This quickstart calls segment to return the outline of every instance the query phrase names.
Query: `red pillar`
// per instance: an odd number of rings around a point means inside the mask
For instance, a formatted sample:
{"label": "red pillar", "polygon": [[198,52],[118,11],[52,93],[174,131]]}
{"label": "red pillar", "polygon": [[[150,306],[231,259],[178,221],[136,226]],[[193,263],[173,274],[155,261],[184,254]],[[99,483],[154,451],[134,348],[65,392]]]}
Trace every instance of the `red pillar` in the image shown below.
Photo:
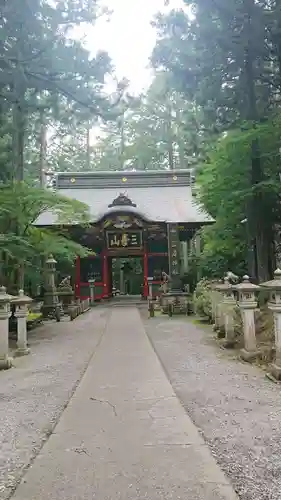
{"label": "red pillar", "polygon": [[103,292],[102,296],[106,298],[109,296],[109,283],[108,264],[108,257],[106,253],[107,252],[103,252]]}
{"label": "red pillar", "polygon": [[80,259],[79,255],[76,259],[75,272],[75,296],[79,298],[80,298],[80,285],[81,281],[80,272]]}
{"label": "red pillar", "polygon": [[147,248],[145,245],[144,256],[144,297],[148,297],[148,261],[148,257]]}

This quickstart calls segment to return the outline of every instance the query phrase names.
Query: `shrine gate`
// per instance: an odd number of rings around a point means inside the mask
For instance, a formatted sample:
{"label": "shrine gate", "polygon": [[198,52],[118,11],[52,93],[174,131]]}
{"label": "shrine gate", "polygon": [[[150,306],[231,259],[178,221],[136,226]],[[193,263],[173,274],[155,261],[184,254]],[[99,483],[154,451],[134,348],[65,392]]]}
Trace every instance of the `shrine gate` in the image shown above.
{"label": "shrine gate", "polygon": [[[67,225],[72,238],[93,251],[93,254],[86,258],[77,257],[75,275],[75,296],[83,298],[89,297],[89,279],[95,279],[95,298],[110,298],[118,286],[120,293],[139,294],[148,295],[148,278],[151,278],[154,291],[159,289],[162,270],[174,278],[188,272],[188,259],[192,249],[199,244],[196,233],[203,225],[212,223],[212,220],[197,203],[193,187],[194,181],[191,170],[167,171],[127,172],[58,173],[55,182],[56,188],[60,194],[84,202],[89,206],[90,224],[86,229],[70,221]],[[38,226],[51,226],[59,224],[55,214],[46,211],[37,222]]]}

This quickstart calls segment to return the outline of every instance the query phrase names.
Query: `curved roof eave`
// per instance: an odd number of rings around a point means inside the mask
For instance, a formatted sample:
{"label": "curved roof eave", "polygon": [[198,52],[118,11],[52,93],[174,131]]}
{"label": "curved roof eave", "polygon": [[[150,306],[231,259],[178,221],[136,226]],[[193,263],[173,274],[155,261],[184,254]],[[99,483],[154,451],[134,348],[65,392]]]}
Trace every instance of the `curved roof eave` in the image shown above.
{"label": "curved roof eave", "polygon": [[[131,206],[126,206],[122,207],[114,206],[115,207],[111,207],[104,211],[99,213],[95,219],[94,222],[99,222],[105,217],[114,213],[116,214],[125,213],[130,213],[140,217],[141,218],[145,221],[148,222],[152,222],[152,220],[147,213],[145,213],[141,211],[135,207]],[[162,219],[158,219],[157,223],[158,222],[166,222],[166,221]]]}

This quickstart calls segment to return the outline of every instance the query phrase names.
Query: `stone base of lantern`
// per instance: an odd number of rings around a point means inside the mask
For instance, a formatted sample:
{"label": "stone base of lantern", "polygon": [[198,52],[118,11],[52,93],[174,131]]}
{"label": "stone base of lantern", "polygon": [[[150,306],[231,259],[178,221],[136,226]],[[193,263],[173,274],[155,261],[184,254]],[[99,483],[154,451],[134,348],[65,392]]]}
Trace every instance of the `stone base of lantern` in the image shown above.
{"label": "stone base of lantern", "polygon": [[28,348],[17,348],[17,349],[14,354],[15,357],[21,357],[27,355],[31,354],[30,353],[30,349]]}
{"label": "stone base of lantern", "polygon": [[54,304],[50,305],[48,304],[44,304],[41,309],[42,314],[44,319],[54,319],[58,322],[60,322],[61,316],[60,304]]}
{"label": "stone base of lantern", "polygon": [[12,363],[13,359],[11,357],[5,356],[0,358],[0,370],[6,370],[11,368],[12,367]]}
{"label": "stone base of lantern", "polygon": [[225,331],[223,327],[218,327],[216,330],[218,340],[219,339],[224,339],[225,337]]}
{"label": "stone base of lantern", "polygon": [[240,350],[240,355],[241,359],[247,362],[251,362],[256,360],[257,359],[261,356],[261,352],[259,350],[249,351],[248,351],[244,348]]}
{"label": "stone base of lantern", "polygon": [[275,379],[277,380],[281,380],[281,366],[279,366],[273,363],[273,364],[270,365],[270,372]]}
{"label": "stone base of lantern", "polygon": [[236,341],[235,339],[229,339],[225,338],[223,339],[222,340],[221,345],[226,349],[233,349],[235,347]]}

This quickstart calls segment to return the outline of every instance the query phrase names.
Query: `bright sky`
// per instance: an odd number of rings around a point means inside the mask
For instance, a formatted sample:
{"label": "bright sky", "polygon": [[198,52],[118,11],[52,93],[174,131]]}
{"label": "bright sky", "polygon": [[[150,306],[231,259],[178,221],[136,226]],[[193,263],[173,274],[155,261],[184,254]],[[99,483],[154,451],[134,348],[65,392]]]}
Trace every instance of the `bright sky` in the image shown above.
{"label": "bright sky", "polygon": [[179,8],[184,7],[183,0],[170,0],[169,7],[164,7],[164,0],[104,0],[101,2],[113,11],[109,22],[104,19],[100,19],[92,30],[87,33],[86,42],[86,46],[90,51],[95,52],[99,49],[103,49],[107,51],[112,59],[115,66],[118,78],[127,77],[131,83],[131,92],[138,93],[149,85],[151,78],[151,74],[148,67],[150,56],[156,41],[156,31],[151,27],[150,23],[156,13],[160,11],[165,12],[175,8]]}

